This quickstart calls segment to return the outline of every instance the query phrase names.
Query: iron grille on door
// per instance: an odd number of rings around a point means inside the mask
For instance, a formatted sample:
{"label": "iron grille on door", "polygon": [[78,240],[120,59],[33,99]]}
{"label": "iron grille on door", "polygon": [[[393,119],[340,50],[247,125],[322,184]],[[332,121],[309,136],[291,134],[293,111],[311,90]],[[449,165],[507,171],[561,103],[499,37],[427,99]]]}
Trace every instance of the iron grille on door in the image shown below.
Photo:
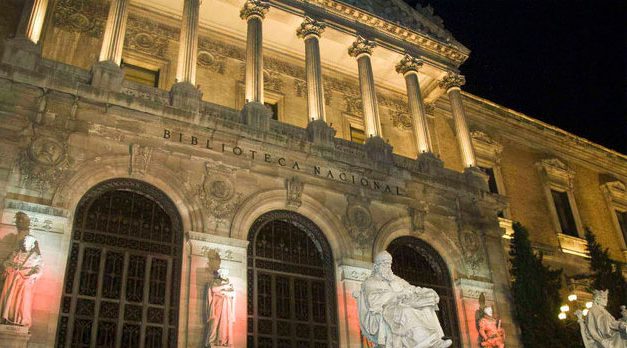
{"label": "iron grille on door", "polygon": [[248,346],[263,348],[289,348],[296,347],[325,348],[338,346],[337,327],[337,318],[333,261],[328,243],[314,224],[300,215],[284,211],[275,211],[267,214],[258,219],[251,230],[248,254],[248,285],[249,289],[248,306]]}
{"label": "iron grille on door", "polygon": [[91,190],[79,203],[74,224],[70,253],[64,286],[59,327],[57,335],[57,347],[137,347],[142,348],[175,347],[177,336],[178,298],[180,266],[180,221],[171,201],[160,192],[151,186],[135,180],[108,181]]}
{"label": "iron grille on door", "polygon": [[418,239],[411,237],[401,237],[393,241],[387,249],[393,258],[392,269],[395,274],[415,286],[432,288],[437,292],[440,298],[439,309],[437,314],[445,334],[453,339],[453,347],[460,347],[459,332],[454,293],[452,286],[448,269],[446,265],[438,253],[430,246],[426,243]]}

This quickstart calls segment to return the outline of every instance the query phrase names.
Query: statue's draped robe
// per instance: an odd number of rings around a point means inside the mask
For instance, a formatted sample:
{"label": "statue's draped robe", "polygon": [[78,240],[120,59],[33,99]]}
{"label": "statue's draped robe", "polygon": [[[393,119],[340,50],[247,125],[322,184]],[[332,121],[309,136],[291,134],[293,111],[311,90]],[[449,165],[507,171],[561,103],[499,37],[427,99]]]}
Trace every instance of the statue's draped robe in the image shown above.
{"label": "statue's draped robe", "polygon": [[[396,276],[389,282],[374,275],[363,282],[358,302],[361,329],[364,335],[368,339],[376,344],[383,345],[387,348],[435,348],[440,347],[444,335],[435,312],[439,299],[432,289],[414,287],[402,279]],[[402,295],[409,295],[412,299],[400,303],[396,300]]]}
{"label": "statue's draped robe", "polygon": [[625,338],[625,332],[621,333],[619,330],[619,321],[614,318],[605,308],[594,303],[589,310],[588,314],[580,325],[582,337],[586,348],[627,348],[627,341]]}
{"label": "statue's draped robe", "polygon": [[482,347],[495,348],[500,348],[504,347],[504,333],[502,329],[497,326],[497,321],[496,319],[484,316],[479,322],[479,332],[482,338],[481,345]]}
{"label": "statue's draped robe", "polygon": [[3,277],[4,281],[0,298],[0,311],[2,319],[12,324],[30,327],[31,323],[32,293],[35,282],[41,273],[42,267],[42,263],[41,256],[34,251],[27,252],[21,251],[14,251],[4,263],[4,272]]}
{"label": "statue's draped robe", "polygon": [[233,345],[233,323],[235,319],[234,298],[234,289],[229,281],[218,280],[212,285],[208,291],[207,307],[208,321],[208,327],[207,346],[213,346],[217,345],[222,346]]}

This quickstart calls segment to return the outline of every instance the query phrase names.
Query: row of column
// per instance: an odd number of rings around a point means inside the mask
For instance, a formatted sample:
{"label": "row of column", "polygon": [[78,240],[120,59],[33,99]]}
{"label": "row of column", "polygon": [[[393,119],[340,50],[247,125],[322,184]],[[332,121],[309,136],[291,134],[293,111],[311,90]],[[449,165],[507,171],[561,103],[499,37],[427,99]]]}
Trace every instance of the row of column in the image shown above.
{"label": "row of column", "polygon": [[[264,103],[263,64],[263,37],[262,22],[269,9],[269,3],[261,0],[247,0],[240,13],[240,17],[247,21],[246,67],[245,94],[246,102]],[[326,120],[319,40],[325,28],[325,24],[306,16],[296,34],[305,41],[305,52],[308,116],[310,120]],[[382,137],[381,125],[371,60],[371,56],[376,44],[370,40],[359,36],[347,52],[357,60],[366,136],[373,137]],[[416,145],[419,154],[433,152],[429,139],[424,102],[421,94],[418,73],[423,63],[420,59],[406,54],[396,66],[396,71],[404,76],[405,80]],[[200,0],[184,0],[177,70],[177,83],[187,84],[195,86],[199,23]],[[461,97],[460,88],[465,82],[464,76],[449,72],[440,82],[440,87],[446,89],[451,105],[453,118],[458,141],[465,167],[475,167],[476,162]],[[120,65],[127,21],[129,0],[111,0],[99,61]],[[29,11],[22,21],[19,32],[34,44],[38,43],[43,25],[43,21],[48,5],[48,0],[28,0],[24,11]]]}

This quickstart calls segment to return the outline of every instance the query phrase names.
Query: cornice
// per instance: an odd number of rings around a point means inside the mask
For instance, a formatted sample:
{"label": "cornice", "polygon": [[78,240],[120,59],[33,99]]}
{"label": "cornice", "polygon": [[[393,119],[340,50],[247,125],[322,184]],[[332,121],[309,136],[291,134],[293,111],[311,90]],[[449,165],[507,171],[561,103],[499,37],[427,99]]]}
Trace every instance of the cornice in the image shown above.
{"label": "cornice", "polygon": [[601,172],[613,173],[627,180],[627,156],[556,127],[472,94],[462,91],[468,116],[475,124],[493,126],[506,138],[525,146],[545,152],[549,152],[587,167],[596,169]]}
{"label": "cornice", "polygon": [[[397,24],[351,5],[339,1],[331,0],[311,0],[306,4],[318,6],[323,9],[325,13],[345,19],[349,21],[362,24],[394,38],[408,43],[413,46],[417,46],[424,51],[434,55],[443,57],[458,67],[469,57],[470,50],[453,39],[442,40]],[[292,6],[293,1],[281,0],[278,1]],[[327,24],[332,25],[331,21],[327,21]]]}

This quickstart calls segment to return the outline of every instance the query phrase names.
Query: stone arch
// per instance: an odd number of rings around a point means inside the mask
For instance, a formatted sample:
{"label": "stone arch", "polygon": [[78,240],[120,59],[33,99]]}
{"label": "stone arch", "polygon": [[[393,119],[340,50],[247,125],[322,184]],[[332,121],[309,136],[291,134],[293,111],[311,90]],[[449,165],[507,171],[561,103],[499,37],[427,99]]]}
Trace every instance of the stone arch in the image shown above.
{"label": "stone arch", "polygon": [[68,213],[68,231],[72,226],[73,216],[80,200],[89,190],[98,184],[105,181],[118,178],[130,178],[139,180],[147,183],[162,191],[175,205],[181,218],[183,226],[183,231],[204,231],[204,226],[201,206],[198,201],[189,191],[186,184],[171,170],[162,166],[149,166],[143,175],[129,175],[129,156],[110,156],[87,161],[78,166],[71,177],[56,190],[52,200],[53,206],[65,209]]}
{"label": "stone arch", "polygon": [[56,346],[63,347],[92,344],[96,341],[117,346],[135,346],[144,338],[147,345],[161,345],[176,343],[179,322],[179,311],[182,303],[180,293],[184,238],[182,221],[176,205],[162,190],[141,180],[125,178],[102,181],[84,193],[75,209],[67,265],[64,278]]}
{"label": "stone arch", "polygon": [[276,210],[285,210],[295,212],[310,220],[319,228],[330,245],[332,253],[336,261],[349,256],[350,251],[352,250],[344,227],[339,218],[319,202],[304,192],[301,198],[302,202],[299,208],[286,207],[286,194],[285,190],[269,190],[256,193],[248,197],[243,203],[234,216],[231,224],[230,235],[231,238],[247,240],[250,228],[259,217],[268,212]]}
{"label": "stone arch", "polygon": [[[337,347],[339,343],[339,318],[334,256],[327,238],[316,224],[302,215],[293,211],[283,209],[269,211],[258,217],[252,225],[248,234],[248,273],[248,342],[257,345],[280,342],[294,346],[301,346],[315,341],[316,345]],[[268,297],[272,298],[273,306],[268,306]],[[276,330],[267,330],[276,324]]]}
{"label": "stone arch", "polygon": [[453,284],[464,272],[464,265],[461,251],[454,241],[444,233],[436,228],[433,224],[427,221],[422,232],[413,232],[412,230],[410,217],[403,217],[389,221],[382,226],[377,234],[373,247],[373,258],[379,252],[385,250],[393,240],[405,236],[411,236],[422,240],[429,244],[442,257],[448,268]]}

